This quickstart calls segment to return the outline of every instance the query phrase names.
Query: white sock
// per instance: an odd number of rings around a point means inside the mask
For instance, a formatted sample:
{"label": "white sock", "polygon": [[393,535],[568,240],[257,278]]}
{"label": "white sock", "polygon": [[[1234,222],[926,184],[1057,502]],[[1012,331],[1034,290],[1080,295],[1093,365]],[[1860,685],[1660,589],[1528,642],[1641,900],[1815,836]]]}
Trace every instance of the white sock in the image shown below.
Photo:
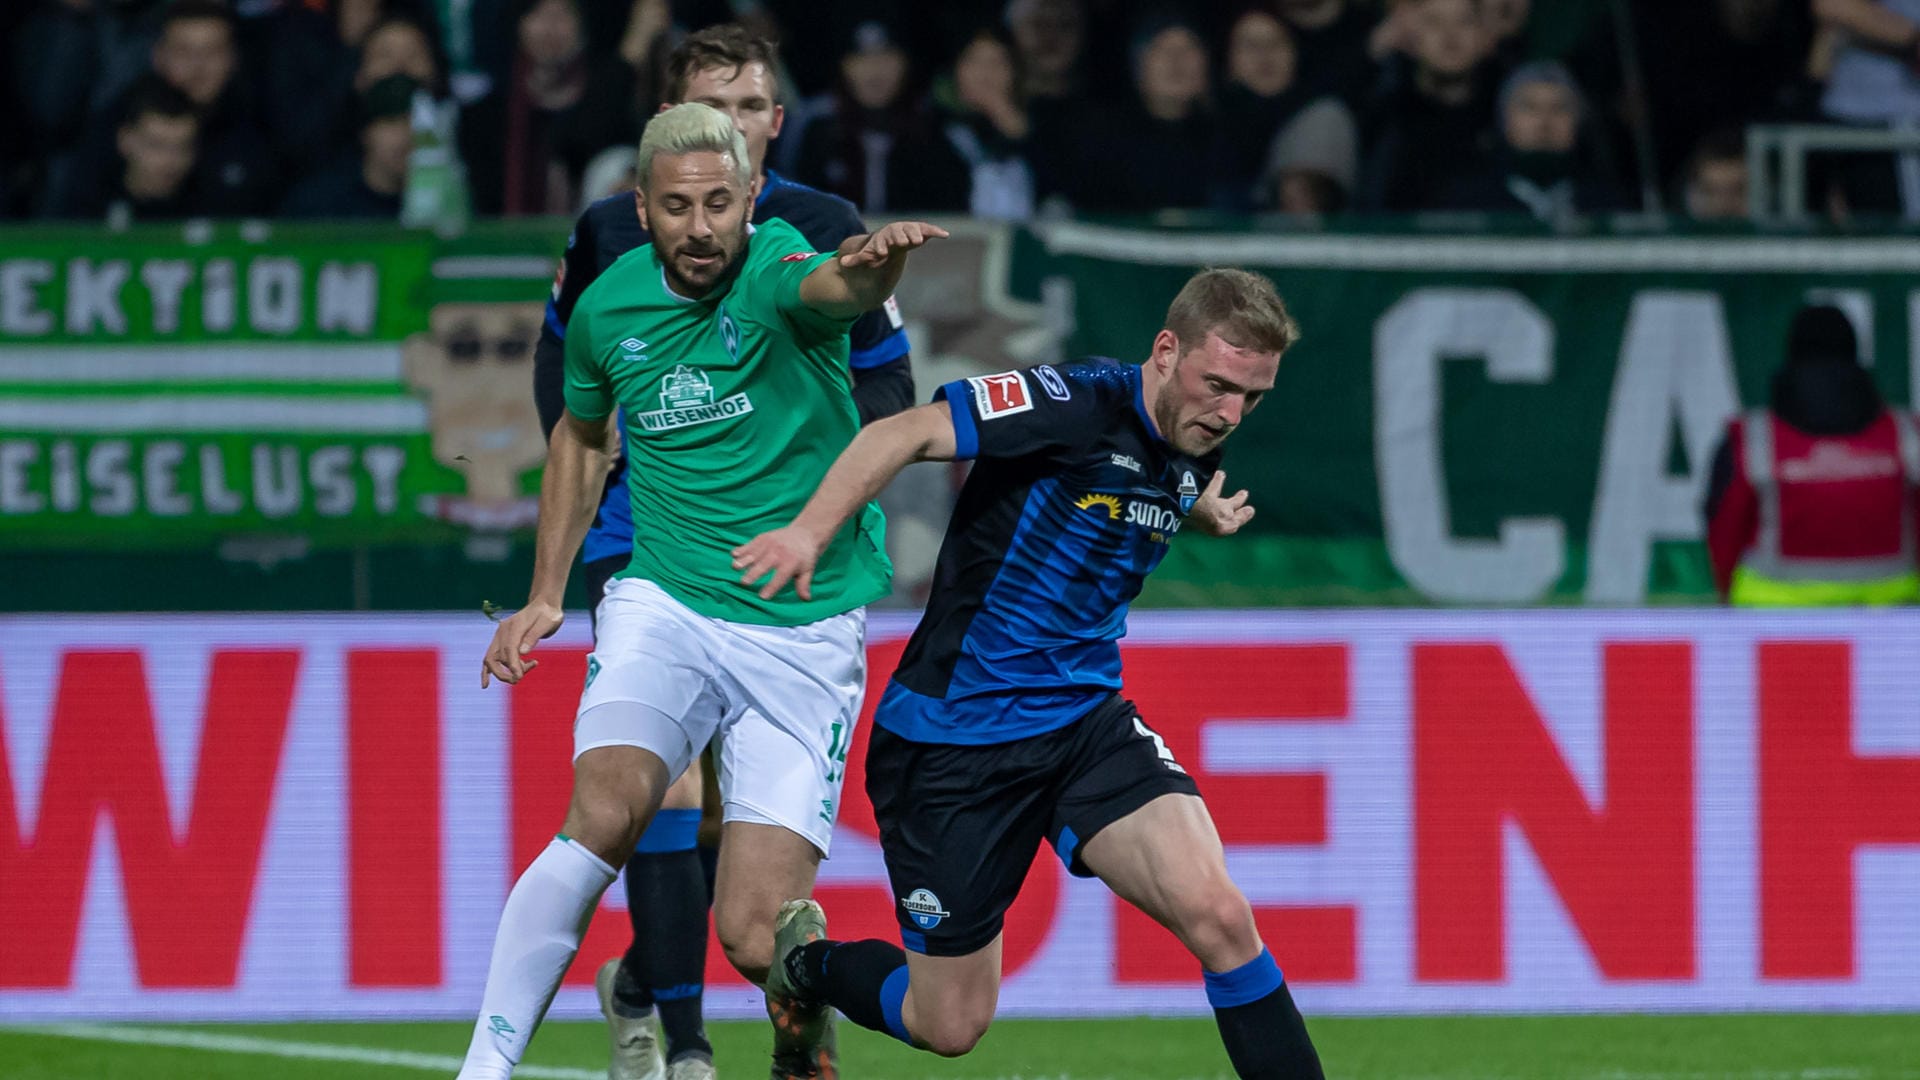
{"label": "white sock", "polygon": [[546,1012],[578,948],[586,928],[604,890],[615,880],[618,872],[575,840],[558,835],[522,874],[511,891],[501,914],[478,1021],[458,1080],[492,1080],[509,1077]]}

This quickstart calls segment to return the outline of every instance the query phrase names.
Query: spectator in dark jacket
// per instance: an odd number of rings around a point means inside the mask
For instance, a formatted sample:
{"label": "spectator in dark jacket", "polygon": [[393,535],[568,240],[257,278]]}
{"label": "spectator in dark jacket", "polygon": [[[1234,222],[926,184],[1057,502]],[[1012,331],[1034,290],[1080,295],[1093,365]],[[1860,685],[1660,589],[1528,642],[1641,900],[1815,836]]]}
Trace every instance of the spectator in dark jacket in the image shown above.
{"label": "spectator in dark jacket", "polygon": [[869,216],[898,210],[929,211],[966,209],[970,180],[967,169],[931,114],[908,94],[910,69],[907,55],[885,23],[870,21],[857,26],[841,63],[841,87],[831,111],[812,120],[804,131],[795,168],[798,180],[847,198]]}
{"label": "spectator in dark jacket", "polygon": [[132,221],[172,220],[204,215],[209,207],[191,183],[197,155],[200,115],[193,102],[165,81],[151,75],[135,82],[126,95],[123,120],[105,145],[94,144],[65,160],[46,186],[41,215],[58,219],[105,221],[120,225]]}
{"label": "spectator in dark jacket", "polygon": [[1287,25],[1263,6],[1245,10],[1232,24],[1227,43],[1226,80],[1218,95],[1218,122],[1212,164],[1216,186],[1215,201],[1222,209],[1245,211],[1256,201],[1255,189],[1272,143],[1285,123],[1307,103],[1298,81],[1299,55]]}
{"label": "spectator in dark jacket", "polygon": [[152,53],[153,72],[183,94],[201,111],[199,151],[194,182],[210,205],[219,207],[224,215],[236,216],[266,212],[274,200],[275,184],[271,151],[254,115],[248,90],[240,76],[236,19],[222,0],[178,0],[167,8]]}
{"label": "spectator in dark jacket", "polygon": [[359,118],[359,154],[305,180],[292,190],[280,210],[283,216],[294,218],[397,220],[401,210],[413,147],[412,102],[421,85],[405,75],[391,75],[375,84],[357,103]]}
{"label": "spectator in dark jacket", "polygon": [[1567,68],[1555,61],[1540,61],[1520,67],[1503,85],[1499,100],[1501,139],[1498,148],[1487,155],[1474,171],[1457,177],[1440,204],[1448,209],[1527,214],[1543,222],[1561,222],[1577,215],[1621,208],[1621,200],[1611,182],[1591,168],[1582,167],[1577,151],[1588,109]]}
{"label": "spectator in dark jacket", "polygon": [[1427,210],[1438,206],[1459,172],[1492,144],[1493,104],[1486,60],[1489,43],[1474,0],[1409,0],[1417,6],[1410,12],[1408,57],[1393,57],[1383,90],[1364,124],[1370,148],[1363,171],[1358,205],[1361,210],[1399,212]]}
{"label": "spectator in dark jacket", "polygon": [[510,78],[461,116],[460,139],[469,172],[474,210],[482,214],[527,215],[575,213],[585,168],[599,152],[612,145],[637,143],[641,122],[634,112],[633,70],[616,56],[587,54],[580,0],[519,0],[518,49]]}
{"label": "spectator in dark jacket", "polygon": [[968,211],[975,217],[1000,220],[1026,220],[1034,211],[1034,185],[1031,167],[1025,157],[1032,123],[1020,92],[1021,82],[1018,57],[1010,39],[996,27],[979,30],[960,50],[949,77],[936,87],[935,100],[941,106],[946,139],[965,164],[969,178]]}
{"label": "spectator in dark jacket", "polygon": [[153,0],[111,3],[106,0],[40,0],[33,11],[6,39],[13,58],[16,98],[26,126],[36,138],[35,153],[46,155],[73,149],[77,139],[100,118],[111,114],[133,81],[149,69],[153,42],[158,32],[158,6]]}
{"label": "spectator in dark jacket", "polygon": [[1352,0],[1278,0],[1279,11],[1291,30],[1300,60],[1299,84],[1310,98],[1334,94],[1354,106],[1361,104],[1375,81],[1375,63],[1367,48],[1377,17]]}

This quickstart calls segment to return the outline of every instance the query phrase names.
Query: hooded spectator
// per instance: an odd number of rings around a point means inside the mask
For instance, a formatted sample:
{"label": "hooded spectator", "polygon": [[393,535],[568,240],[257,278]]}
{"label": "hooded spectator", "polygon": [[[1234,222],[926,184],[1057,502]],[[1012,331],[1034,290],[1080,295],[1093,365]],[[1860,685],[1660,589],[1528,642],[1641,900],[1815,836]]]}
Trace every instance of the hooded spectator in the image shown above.
{"label": "hooded spectator", "polygon": [[1291,216],[1320,217],[1344,211],[1349,204],[1358,169],[1359,141],[1357,125],[1350,110],[1338,98],[1322,98],[1301,110],[1275,137],[1269,151],[1261,184],[1262,206]]}
{"label": "hooded spectator", "polygon": [[1201,35],[1191,25],[1169,14],[1146,19],[1135,32],[1132,50],[1135,99],[1104,124],[1093,125],[1073,173],[1070,199],[1076,207],[1091,211],[1150,212],[1165,208],[1206,207],[1212,196],[1206,163],[1213,150],[1215,126],[1208,99],[1209,60]]}
{"label": "hooded spectator", "polygon": [[1524,213],[1544,222],[1561,222],[1577,215],[1621,208],[1618,194],[1606,180],[1580,164],[1577,151],[1586,112],[1585,102],[1566,67],[1554,61],[1540,61],[1519,68],[1503,85],[1497,105],[1502,126],[1500,144],[1475,171],[1458,177],[1442,200],[1443,208],[1501,213]]}

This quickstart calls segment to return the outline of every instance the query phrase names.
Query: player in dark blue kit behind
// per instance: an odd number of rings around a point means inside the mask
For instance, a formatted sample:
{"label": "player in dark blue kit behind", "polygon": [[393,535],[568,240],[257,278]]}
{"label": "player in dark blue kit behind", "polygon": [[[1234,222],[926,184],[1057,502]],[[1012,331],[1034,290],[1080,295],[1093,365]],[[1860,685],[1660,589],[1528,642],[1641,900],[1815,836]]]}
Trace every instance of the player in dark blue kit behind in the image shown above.
{"label": "player in dark blue kit behind", "polygon": [[[674,784],[627,866],[624,881],[635,939],[626,954],[603,965],[595,982],[612,1032],[611,1080],[700,1080],[713,1075],[701,1014],[709,899],[707,872],[697,846],[703,791],[701,770],[693,768]],[[820,251],[832,251],[846,238],[868,232],[852,203],[763,170],[768,141],[779,134],[785,115],[777,99],[777,55],[772,44],[737,25],[722,25],[691,35],[668,59],[667,103],[701,102],[730,115],[743,134],[759,187],[752,220],[784,219]],[[578,220],[567,245],[535,355],[535,396],[544,428],[550,436],[562,412],[564,339],[575,302],[600,273],[623,255],[650,242],[630,192],[596,201]],[[863,423],[898,412],[914,401],[908,344],[897,308],[890,299],[884,308],[862,317],[850,328],[853,395]],[[583,552],[591,606],[596,609],[609,580],[626,566],[634,546],[624,461],[610,476]],[[801,1054],[810,1039],[796,1029],[789,1046],[776,1046],[772,1077],[834,1077],[833,1052]],[[775,1020],[805,1026],[806,1010],[782,1010]],[[664,1056],[656,1041],[654,1012],[666,1043]]]}
{"label": "player in dark blue kit behind", "polygon": [[1322,1077],[1319,1060],[1274,958],[1260,940],[1249,904],[1228,876],[1222,844],[1192,779],[1130,702],[1121,697],[1120,647],[1128,607],[1184,523],[1224,536],[1253,516],[1244,492],[1222,499],[1221,443],[1268,390],[1298,330],[1267,279],[1235,269],[1199,272],[1176,297],[1144,365],[1098,359],[956,381],[941,388],[934,403],[868,427],[844,451],[795,522],[741,546],[734,564],[769,597],[791,583],[805,598],[816,557],[847,517],[912,461],[975,459],[941,549],[929,605],[877,709],[867,760],[867,778],[906,950],[881,940],[828,941],[824,915],[813,900],[791,901],[780,912],[769,992],[832,1004],[857,1023],[949,1057],[968,1053],[988,1027],[998,1002],[1003,920],[1044,838],[1075,875],[1094,876],[1176,934],[1203,966],[1206,991],[1236,1073],[1261,1080]]}

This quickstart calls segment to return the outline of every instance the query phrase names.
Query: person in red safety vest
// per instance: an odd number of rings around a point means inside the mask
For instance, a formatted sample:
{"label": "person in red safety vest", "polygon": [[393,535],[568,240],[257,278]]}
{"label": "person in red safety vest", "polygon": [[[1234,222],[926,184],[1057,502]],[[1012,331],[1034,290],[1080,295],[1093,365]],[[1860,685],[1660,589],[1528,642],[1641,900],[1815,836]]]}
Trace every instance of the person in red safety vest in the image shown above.
{"label": "person in red safety vest", "polygon": [[1854,327],[1840,309],[1825,305],[1804,307],[1793,319],[1786,362],[1773,378],[1770,405],[1735,417],[1715,455],[1705,507],[1708,544],[1715,582],[1721,596],[1733,605],[1762,607],[1880,605],[1920,602],[1920,571],[1916,570],[1915,492],[1920,486],[1920,439],[1911,415],[1888,408],[1860,359]]}

